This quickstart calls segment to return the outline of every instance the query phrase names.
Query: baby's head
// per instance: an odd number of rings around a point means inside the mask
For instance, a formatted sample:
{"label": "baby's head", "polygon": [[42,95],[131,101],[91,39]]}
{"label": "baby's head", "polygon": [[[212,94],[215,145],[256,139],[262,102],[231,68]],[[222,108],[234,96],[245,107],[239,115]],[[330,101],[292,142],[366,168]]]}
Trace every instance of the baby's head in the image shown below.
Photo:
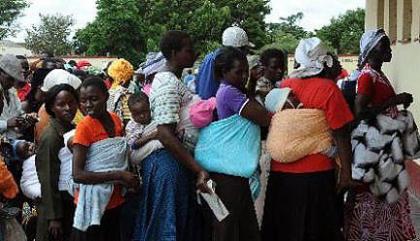
{"label": "baby's head", "polygon": [[128,106],[132,116],[133,120],[138,123],[143,125],[147,125],[150,124],[151,120],[151,114],[149,100],[148,96],[145,93],[142,92],[131,95],[128,100]]}
{"label": "baby's head", "polygon": [[14,159],[19,160],[25,160],[31,156],[35,154],[35,147],[34,143],[29,142],[22,140],[15,140],[13,143],[13,151]]}
{"label": "baby's head", "polygon": [[301,104],[299,100],[290,88],[275,88],[268,93],[265,99],[265,106],[268,111],[272,113],[275,113],[282,110],[287,109],[296,109],[301,107]]}

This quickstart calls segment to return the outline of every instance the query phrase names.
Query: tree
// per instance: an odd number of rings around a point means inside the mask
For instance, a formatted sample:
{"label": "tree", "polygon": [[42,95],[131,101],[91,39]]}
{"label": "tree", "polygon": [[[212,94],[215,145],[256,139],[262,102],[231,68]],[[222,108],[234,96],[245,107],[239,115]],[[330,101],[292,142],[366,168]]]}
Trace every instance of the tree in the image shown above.
{"label": "tree", "polygon": [[23,10],[30,5],[28,3],[26,0],[1,0],[0,3],[0,40],[3,39],[8,36],[12,35],[16,32],[17,26],[14,21],[21,15]]}
{"label": "tree", "polygon": [[171,29],[184,30],[190,33],[195,42],[198,51],[205,53],[220,45],[222,32],[226,27],[236,24],[244,28],[248,33],[250,40],[258,46],[264,45],[267,41],[265,33],[266,27],[264,20],[265,15],[269,13],[268,0],[175,0],[171,1],[167,0],[97,0],[98,14],[93,22],[83,29],[77,30],[74,40],[76,50],[89,55],[110,53],[110,54],[126,58],[137,65],[147,52],[159,50],[159,41],[164,32]]}
{"label": "tree", "polygon": [[338,54],[357,54],[359,51],[359,42],[362,35],[364,31],[364,23],[365,13],[364,9],[359,8],[355,10],[349,10],[344,14],[336,18],[332,18],[329,25],[325,26],[318,30],[316,30],[316,35],[321,39],[332,46]]}
{"label": "tree", "polygon": [[88,24],[86,28],[77,31],[74,38],[76,46],[78,52],[82,53],[84,52],[89,55],[103,55],[110,54],[125,58],[135,62],[140,58],[140,51],[145,47],[145,36],[141,30],[147,26],[140,26],[141,19],[140,12],[137,6],[137,0],[98,0],[97,3],[98,14],[93,22]]}
{"label": "tree", "polygon": [[303,19],[304,15],[301,11],[297,13],[286,17],[280,17],[280,23],[272,23],[268,25],[268,37],[271,43],[268,45],[263,47],[263,49],[271,48],[273,47],[277,48],[282,49],[290,53],[294,52],[294,51],[298,44],[300,39],[309,37],[313,35],[313,33],[307,31],[302,27],[298,25],[300,20]]}
{"label": "tree", "polygon": [[71,27],[74,23],[72,16],[54,15],[44,15],[40,14],[41,22],[39,26],[32,25],[32,29],[27,29],[27,36],[25,39],[25,44],[28,49],[35,53],[39,54],[43,52],[47,52],[56,55],[63,55],[68,54],[71,50],[71,43],[69,39],[69,36],[71,32]]}

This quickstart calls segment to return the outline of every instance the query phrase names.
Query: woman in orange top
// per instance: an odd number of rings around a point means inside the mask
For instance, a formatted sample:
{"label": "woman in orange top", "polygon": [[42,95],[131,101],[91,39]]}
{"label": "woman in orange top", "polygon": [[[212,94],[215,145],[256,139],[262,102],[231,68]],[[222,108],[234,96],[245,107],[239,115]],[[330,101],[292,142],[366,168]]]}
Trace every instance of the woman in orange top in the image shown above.
{"label": "woman in orange top", "polygon": [[84,232],[74,229],[73,234],[73,240],[96,241],[116,241],[120,240],[119,224],[120,208],[124,201],[121,192],[121,185],[131,188],[136,186],[138,182],[135,175],[127,171],[93,172],[85,170],[87,155],[89,148],[93,143],[109,138],[119,137],[123,135],[122,123],[117,115],[106,110],[106,103],[109,96],[108,91],[103,81],[97,77],[93,77],[83,81],[80,91],[80,99],[81,107],[87,115],[77,126],[75,135],[73,141],[73,178],[76,183],[91,184],[98,184],[111,182],[116,183],[114,190],[101,221],[100,225],[91,226]]}

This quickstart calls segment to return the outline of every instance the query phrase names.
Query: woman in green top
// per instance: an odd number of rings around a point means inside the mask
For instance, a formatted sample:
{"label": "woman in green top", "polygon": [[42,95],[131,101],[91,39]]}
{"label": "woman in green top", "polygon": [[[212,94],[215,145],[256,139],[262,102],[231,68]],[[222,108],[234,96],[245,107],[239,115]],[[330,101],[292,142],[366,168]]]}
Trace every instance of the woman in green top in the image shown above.
{"label": "woman in green top", "polygon": [[66,191],[59,191],[58,186],[60,171],[60,161],[58,156],[60,149],[64,147],[64,143],[63,134],[75,128],[72,123],[78,107],[78,96],[74,88],[66,84],[60,84],[50,89],[47,93],[45,104],[46,111],[51,117],[49,125],[45,129],[42,134],[35,162],[39,180],[41,185],[41,198],[38,209],[39,215],[38,217],[36,241],[69,240],[71,232],[74,210],[73,198]]}

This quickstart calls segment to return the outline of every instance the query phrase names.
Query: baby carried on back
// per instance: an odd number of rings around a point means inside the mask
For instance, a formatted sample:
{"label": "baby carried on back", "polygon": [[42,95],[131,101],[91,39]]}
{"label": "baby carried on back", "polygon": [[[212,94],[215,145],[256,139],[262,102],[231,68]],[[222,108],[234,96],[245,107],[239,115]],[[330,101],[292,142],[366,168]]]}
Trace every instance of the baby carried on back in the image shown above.
{"label": "baby carried on back", "polygon": [[[293,94],[289,88],[284,88],[280,89],[274,89],[266,96],[265,105],[270,112],[274,113],[267,139],[267,149],[273,159],[281,163],[289,163],[294,162],[308,155],[320,153],[325,155],[331,158],[335,158],[337,153],[325,115],[322,110],[314,109],[303,109],[301,104]],[[340,165],[338,158],[336,158],[337,165]]]}

